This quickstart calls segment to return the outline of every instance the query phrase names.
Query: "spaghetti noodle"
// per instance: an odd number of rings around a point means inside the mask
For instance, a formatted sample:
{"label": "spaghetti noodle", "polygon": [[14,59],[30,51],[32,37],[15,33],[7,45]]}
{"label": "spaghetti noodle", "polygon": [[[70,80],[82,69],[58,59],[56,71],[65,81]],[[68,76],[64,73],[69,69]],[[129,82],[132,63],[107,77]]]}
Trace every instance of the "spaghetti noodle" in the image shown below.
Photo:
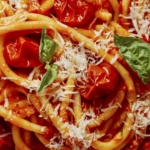
{"label": "spaghetti noodle", "polygon": [[149,0],[100,0],[87,0],[83,1],[79,0],[1,0],[0,3],[0,114],[1,118],[0,135],[0,148],[4,149],[25,150],[49,150],[128,150],[145,149],[150,145],[150,141],[147,140],[150,121],[149,77],[150,71],[149,67],[150,39],[149,26],[150,28],[149,11],[150,9]]}

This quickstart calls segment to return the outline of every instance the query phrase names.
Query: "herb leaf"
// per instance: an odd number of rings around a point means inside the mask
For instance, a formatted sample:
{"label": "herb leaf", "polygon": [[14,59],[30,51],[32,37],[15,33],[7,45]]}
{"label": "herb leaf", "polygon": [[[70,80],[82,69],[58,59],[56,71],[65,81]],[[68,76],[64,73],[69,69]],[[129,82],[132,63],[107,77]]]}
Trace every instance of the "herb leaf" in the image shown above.
{"label": "herb leaf", "polygon": [[44,27],[42,31],[42,36],[40,42],[40,61],[43,62],[47,62],[48,60],[50,63],[54,55],[56,49],[58,45],[55,41],[50,38],[46,33],[46,29]]}
{"label": "herb leaf", "polygon": [[46,64],[50,66],[45,66],[50,69],[47,69],[47,71],[44,75],[39,88],[38,91],[39,92],[43,91],[42,90],[53,82],[57,76],[58,72],[57,69],[57,65],[53,64],[49,65],[50,64]]}
{"label": "herb leaf", "polygon": [[115,35],[114,38],[114,43],[119,49],[121,56],[125,59],[128,64],[138,75],[141,79],[144,84],[147,84],[150,80],[150,44],[147,43],[137,38],[131,37],[124,37],[117,35]]}
{"label": "herb leaf", "polygon": [[44,27],[42,31],[42,36],[40,42],[40,61],[44,63],[46,63],[45,70],[46,68],[46,72],[43,77],[39,88],[38,91],[39,92],[40,92],[46,87],[54,81],[57,76],[58,72],[57,65],[55,64],[50,64],[54,56],[54,54],[57,48],[58,44],[49,37],[46,33],[46,29]]}

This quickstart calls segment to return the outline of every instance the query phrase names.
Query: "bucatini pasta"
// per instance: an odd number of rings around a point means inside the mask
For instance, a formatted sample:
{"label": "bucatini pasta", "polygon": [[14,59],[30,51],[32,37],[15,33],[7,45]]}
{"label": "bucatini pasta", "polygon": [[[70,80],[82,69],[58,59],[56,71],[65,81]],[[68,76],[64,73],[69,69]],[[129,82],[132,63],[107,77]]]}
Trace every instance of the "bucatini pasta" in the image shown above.
{"label": "bucatini pasta", "polygon": [[150,146],[149,134],[150,118],[150,63],[149,59],[150,53],[150,0],[41,0],[0,0],[0,117],[0,149],[17,150],[112,150],[147,150]]}

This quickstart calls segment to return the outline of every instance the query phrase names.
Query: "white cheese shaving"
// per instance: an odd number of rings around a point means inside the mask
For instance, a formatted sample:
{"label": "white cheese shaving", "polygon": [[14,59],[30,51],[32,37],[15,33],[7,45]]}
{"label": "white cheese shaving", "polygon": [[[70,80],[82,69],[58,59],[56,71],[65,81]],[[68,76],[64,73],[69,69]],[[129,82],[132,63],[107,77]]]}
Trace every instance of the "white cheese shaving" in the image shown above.
{"label": "white cheese shaving", "polygon": [[37,91],[39,89],[41,81],[39,80],[34,80],[30,83],[32,84],[28,84],[27,82],[23,81],[21,82],[21,86],[22,86],[30,90],[30,92],[33,90]]}
{"label": "white cheese shaving", "polygon": [[32,71],[30,73],[28,77],[29,80],[33,80],[34,76],[34,75],[39,76],[40,76],[40,70],[39,72],[40,66],[37,67],[34,67]]}
{"label": "white cheese shaving", "polygon": [[1,134],[0,137],[1,138],[5,137],[12,134],[13,133],[3,133],[5,134]]}
{"label": "white cheese shaving", "polygon": [[[101,136],[104,136],[102,135],[97,136],[95,133],[89,133],[87,130],[87,126],[92,120],[95,116],[95,114],[93,110],[91,108],[90,111],[83,114],[82,118],[78,121],[77,126],[73,124],[67,123],[69,122],[64,123],[64,126],[62,126],[62,130],[64,128],[68,128],[69,132],[68,132],[64,134],[63,132],[61,136],[55,136],[52,138],[50,140],[49,144],[45,146],[47,147],[55,149],[62,149],[60,148],[65,146],[63,145],[69,145],[69,148],[70,146],[72,150],[87,150],[91,145],[92,141],[97,139]],[[71,108],[68,108],[68,110],[70,110],[72,112]],[[90,117],[92,119],[86,119]]]}
{"label": "white cheese shaving", "polygon": [[54,108],[54,112],[53,112],[56,117],[58,115],[59,107],[60,109],[60,104],[59,104]]}
{"label": "white cheese shaving", "polygon": [[87,67],[88,62],[87,57],[85,53],[86,50],[85,50],[84,46],[80,44],[80,46],[78,45],[74,45],[70,42],[72,41],[67,41],[66,43],[65,41],[64,49],[64,53],[59,57],[61,58],[54,63],[57,64],[59,68],[59,72],[58,77],[62,78],[63,79],[67,78],[70,74],[74,74],[74,72],[80,72],[86,69]]}
{"label": "white cheese shaving", "polygon": [[[99,31],[95,31],[93,30],[97,38],[98,37],[100,36],[101,38],[99,38],[94,42],[94,46],[96,50],[96,51],[105,50],[106,52],[111,49],[112,46],[114,46],[113,40],[113,36],[112,31],[108,31],[110,30],[107,31],[108,26],[107,24],[103,24],[103,29],[102,27]],[[105,37],[103,38],[101,37]],[[103,59],[102,57],[101,59]]]}
{"label": "white cheese shaving", "polygon": [[[66,128],[66,126],[69,130],[69,132],[64,135],[61,136],[65,139],[68,139],[70,144],[71,144],[71,148],[74,150],[79,149],[86,150],[89,146],[90,148],[92,140],[96,138],[96,137],[95,133],[88,133],[86,128],[88,124],[92,121],[95,116],[94,112],[92,110],[88,113],[89,112],[84,113],[82,117],[78,122],[78,126],[73,125],[75,124],[69,124],[67,121],[62,128]],[[85,119],[88,117],[87,116],[92,118],[90,119]],[[78,144],[78,145],[76,144],[77,142]]]}
{"label": "white cheese shaving", "polygon": [[21,4],[22,0],[9,0],[9,3],[12,8],[19,9],[21,8]]}
{"label": "white cheese shaving", "polygon": [[8,101],[6,90],[4,90],[4,107],[8,108],[9,104],[9,99]]}
{"label": "white cheese shaving", "polygon": [[130,12],[128,16],[124,18],[129,19],[132,21],[133,27],[134,28],[132,28],[127,31],[132,32],[136,31],[136,35],[134,35],[141,38],[144,35],[145,36],[147,40],[149,40],[150,34],[150,17],[146,14],[149,14],[150,12],[150,1],[148,0],[140,1],[142,0],[134,0],[131,2],[130,11]]}
{"label": "white cheese shaving", "polygon": [[149,125],[150,125],[150,94],[148,93],[146,93],[146,94],[138,98],[138,99],[132,106],[131,110],[132,112],[129,116],[134,122],[133,127],[132,125],[132,129],[136,131],[136,135],[137,134],[143,137],[148,136],[150,136],[150,135],[144,134],[140,131],[143,130]]}
{"label": "white cheese shaving", "polygon": [[114,56],[113,57],[110,61],[110,64],[112,64],[116,62],[117,60],[119,55],[117,54]]}
{"label": "white cheese shaving", "polygon": [[0,21],[0,25],[8,25],[12,23],[18,22],[22,22],[26,20],[27,20],[27,18],[23,12],[19,12],[19,11],[14,15],[6,17],[1,17]]}
{"label": "white cheese shaving", "polygon": [[46,145],[46,147],[49,147],[51,149],[58,150],[62,150],[62,148],[64,145],[64,141],[61,136],[53,136],[53,138],[51,138],[49,144]]}

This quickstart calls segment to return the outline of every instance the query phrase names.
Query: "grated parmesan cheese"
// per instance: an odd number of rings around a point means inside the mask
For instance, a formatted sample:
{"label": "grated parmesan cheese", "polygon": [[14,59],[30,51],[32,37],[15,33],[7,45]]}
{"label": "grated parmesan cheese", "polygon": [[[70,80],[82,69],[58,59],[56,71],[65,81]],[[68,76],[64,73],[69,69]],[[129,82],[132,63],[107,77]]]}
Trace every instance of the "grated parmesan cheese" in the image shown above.
{"label": "grated parmesan cheese", "polygon": [[150,135],[144,134],[142,133],[142,129],[143,131],[149,124],[150,126],[150,94],[149,92],[144,95],[138,98],[138,100],[133,104],[131,109],[132,113],[130,115],[129,113],[129,118],[131,118],[134,122],[133,126],[132,127],[133,130],[135,130],[136,134],[141,136],[142,137],[150,136]]}
{"label": "grated parmesan cheese", "polygon": [[9,104],[9,99],[8,101],[6,90],[4,92],[4,107],[7,108],[8,108]]}
{"label": "grated parmesan cheese", "polygon": [[27,18],[24,13],[23,13],[19,11],[15,14],[17,15],[14,15],[6,17],[1,17],[0,21],[0,25],[8,25],[12,23],[18,22],[22,22],[26,20]]}
{"label": "grated parmesan cheese", "polygon": [[118,54],[114,55],[116,56],[113,56],[112,60],[111,58],[110,64],[112,64],[116,62],[118,58]]}
{"label": "grated parmesan cheese", "polygon": [[0,139],[7,136],[13,134],[11,133],[5,133],[0,135]]}
{"label": "grated parmesan cheese", "polygon": [[[79,121],[78,124],[78,126],[73,125],[75,124],[70,124],[67,122],[63,124],[65,125],[61,127],[64,128],[68,128],[69,132],[65,134],[62,134],[61,139],[59,139],[59,143],[55,144],[57,143],[55,141],[56,137],[54,137],[51,139],[49,144],[47,145],[51,148],[57,148],[65,144],[64,143],[66,140],[68,145],[69,144],[70,147],[71,145],[72,150],[78,150],[76,149],[83,150],[87,150],[87,148],[91,146],[91,143],[93,139],[97,139],[96,135],[94,134],[96,133],[88,133],[86,128],[87,126],[95,115],[93,111],[88,112],[84,113],[82,117]],[[87,119],[86,120],[87,116],[91,117],[91,119]]]}
{"label": "grated parmesan cheese", "polygon": [[9,0],[9,3],[12,8],[19,9],[21,8],[21,4],[22,0]]}
{"label": "grated parmesan cheese", "polygon": [[21,85],[25,87],[30,90],[30,92],[33,90],[37,91],[39,89],[41,81],[39,80],[33,80],[30,85],[24,81],[21,82]]}
{"label": "grated parmesan cheese", "polygon": [[[135,34],[132,35],[139,37],[140,39],[143,35],[145,36],[147,40],[149,40],[150,34],[150,17],[146,14],[149,14],[150,12],[150,1],[148,0],[144,0],[144,2],[140,0],[134,0],[131,2],[130,11],[130,12],[128,16],[127,16],[123,18],[130,19],[132,21],[133,27],[128,30],[130,32]],[[134,33],[135,31],[136,33],[136,34]]]}

